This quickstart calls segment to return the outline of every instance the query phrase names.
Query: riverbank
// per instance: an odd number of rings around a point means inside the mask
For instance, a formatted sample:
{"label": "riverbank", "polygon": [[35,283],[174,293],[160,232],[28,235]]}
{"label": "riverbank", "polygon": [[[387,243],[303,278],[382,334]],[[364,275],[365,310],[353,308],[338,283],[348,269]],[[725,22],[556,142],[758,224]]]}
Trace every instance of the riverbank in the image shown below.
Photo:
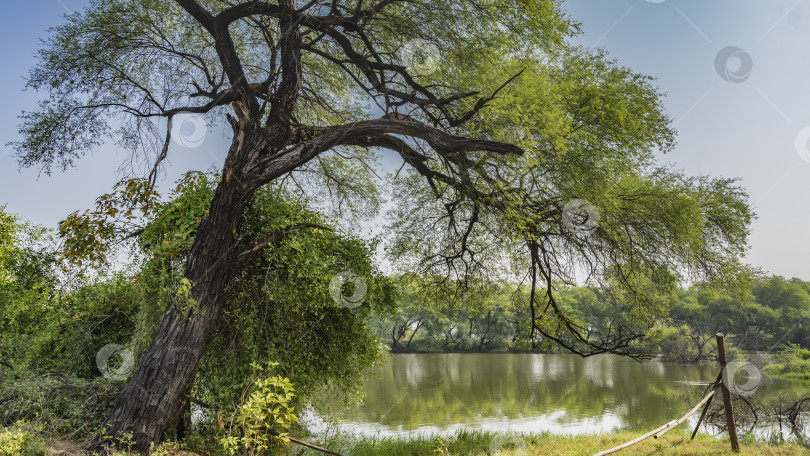
{"label": "riverbank", "polygon": [[[410,439],[343,436],[326,442],[314,442],[346,455],[357,456],[492,456],[558,456],[591,455],[614,447],[638,437],[641,433],[623,432],[595,435],[568,436],[547,433],[529,434],[496,433],[476,431],[462,431],[453,436],[418,437]],[[732,452],[727,439],[700,434],[691,442],[687,429],[674,431],[658,439],[649,439],[617,453],[621,456],[662,455],[768,455],[777,456],[810,455],[810,447],[788,442],[770,443],[756,440],[751,436],[742,436],[742,447],[739,453]],[[31,456],[59,455],[64,456],[83,456],[88,453],[81,450],[82,444],[56,440],[42,441],[36,444],[37,436],[29,435],[32,444],[18,447],[18,451],[3,452],[10,449],[0,445],[0,455]],[[167,442],[157,448],[153,455],[168,456],[222,456],[221,447],[209,438],[197,435],[187,442]],[[289,448],[272,451],[267,455],[279,456],[293,454],[300,456],[320,456],[325,454],[290,444]],[[118,452],[114,456],[137,456],[133,453]]]}
{"label": "riverbank", "polygon": [[[459,455],[482,456],[494,455],[505,456],[556,456],[591,455],[619,445],[638,437],[643,433],[624,432],[596,435],[569,436],[546,433],[525,435],[471,431],[462,431],[454,436],[414,438],[410,439],[363,437],[344,438],[330,444],[329,448],[351,456],[414,456]],[[776,444],[756,440],[751,436],[744,436],[741,453],[732,453],[728,440],[708,435],[700,434],[691,442],[687,430],[672,432],[659,439],[649,439],[620,452],[619,456],[662,455],[810,455],[810,448],[794,443],[783,442]],[[317,454],[313,452],[305,455]]]}

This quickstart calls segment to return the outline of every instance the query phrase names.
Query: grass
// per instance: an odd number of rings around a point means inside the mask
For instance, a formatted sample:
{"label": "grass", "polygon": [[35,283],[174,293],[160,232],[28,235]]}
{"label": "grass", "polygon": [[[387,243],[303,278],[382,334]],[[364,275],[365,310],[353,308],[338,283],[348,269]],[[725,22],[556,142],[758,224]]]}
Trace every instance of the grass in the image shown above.
{"label": "grass", "polygon": [[[329,449],[353,456],[461,456],[560,456],[591,455],[634,439],[640,433],[624,432],[595,435],[568,436],[545,433],[527,435],[476,431],[462,431],[452,436],[432,436],[409,439],[370,437],[343,437],[325,444]],[[777,444],[757,441],[751,435],[742,437],[742,452],[736,453],[731,452],[728,440],[699,433],[694,441],[690,441],[687,430],[680,431],[676,430],[659,439],[648,439],[618,453],[620,456],[661,455],[774,455],[810,455],[810,449],[794,443],[781,442]],[[78,449],[79,445],[56,441],[37,443],[38,437],[29,434],[23,438],[27,451],[22,452],[0,439],[0,456],[43,456],[47,454],[78,456],[86,453]],[[195,445],[166,441],[152,456],[188,456],[210,452],[188,453]],[[292,445],[284,452],[288,455],[307,456],[324,454]],[[132,453],[119,452],[115,456],[136,456]]]}
{"label": "grass", "polygon": [[[352,456],[388,455],[393,456],[431,456],[458,455],[481,456],[489,455],[510,456],[553,456],[590,455],[619,445],[638,437],[641,433],[621,432],[597,435],[567,436],[545,433],[528,435],[491,433],[476,431],[462,431],[454,436],[414,438],[408,440],[393,438],[365,437],[348,438],[329,444],[329,448]],[[674,431],[659,439],[648,439],[618,453],[622,456],[641,455],[810,455],[810,450],[795,443],[783,443],[776,445],[757,441],[751,437],[745,438],[741,453],[732,453],[728,440],[700,434],[691,442],[686,431]]]}
{"label": "grass", "polygon": [[766,366],[764,367],[763,372],[770,377],[798,380],[810,380],[810,360],[794,360],[783,363]]}

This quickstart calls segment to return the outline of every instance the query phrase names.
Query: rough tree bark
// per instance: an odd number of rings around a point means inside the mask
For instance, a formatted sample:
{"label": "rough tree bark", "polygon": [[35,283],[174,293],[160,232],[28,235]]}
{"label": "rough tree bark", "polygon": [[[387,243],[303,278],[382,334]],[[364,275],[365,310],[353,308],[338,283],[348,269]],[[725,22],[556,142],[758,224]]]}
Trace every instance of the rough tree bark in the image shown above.
{"label": "rough tree bark", "polygon": [[[92,446],[98,449],[131,433],[136,450],[147,450],[178,417],[211,330],[222,309],[229,278],[252,255],[300,227],[288,227],[263,239],[238,238],[234,230],[255,190],[293,172],[326,151],[367,164],[363,154],[345,157],[340,152],[355,148],[393,150],[420,180],[402,183],[416,192],[403,206],[403,230],[423,234],[402,255],[422,257],[425,274],[453,279],[484,273],[483,257],[518,259],[516,266],[528,266],[529,341],[556,344],[582,356],[613,352],[643,358],[631,349],[642,334],[634,324],[612,325],[594,338],[557,300],[556,283],[574,283],[578,265],[656,312],[658,308],[637,283],[650,278],[662,287],[671,287],[684,270],[723,282],[743,269],[738,261],[745,248],[751,216],[744,191],[731,179],[692,178],[651,165],[654,151],[674,148],[674,135],[657,91],[643,76],[619,67],[600,51],[590,52],[567,42],[580,28],[562,12],[558,1],[440,2],[405,0],[262,0],[149,2],[132,0],[91,2],[85,11],[70,15],[54,31],[29,78],[28,86],[50,92],[36,112],[24,112],[17,148],[22,165],[68,166],[112,135],[135,154],[158,153],[148,180],[154,183],[172,140],[172,119],[181,114],[212,115],[226,112],[234,134],[215,194],[186,259],[185,276],[191,283],[192,310],[185,301],[169,305],[147,350]],[[598,226],[580,226],[583,206],[567,204],[589,196],[599,199],[597,208],[610,209]],[[428,60],[442,67],[437,73],[423,67]],[[166,124],[162,146],[155,134]]]}
{"label": "rough tree bark", "polygon": [[[454,254],[441,258],[455,269],[455,260],[474,256],[468,238],[483,214],[502,214],[508,224],[523,213],[527,220],[545,220],[560,225],[562,198],[538,195],[536,202],[522,182],[508,182],[497,170],[518,176],[510,169],[525,151],[516,145],[485,138],[500,138],[500,134],[476,133],[481,139],[462,136],[460,132],[480,132],[479,125],[461,129],[525,71],[519,68],[498,87],[491,86],[487,94],[472,90],[454,94],[450,88],[416,76],[391,50],[391,26],[403,11],[385,11],[399,6],[406,10],[414,2],[403,0],[310,2],[276,1],[206,2],[220,8],[215,15],[193,0],[174,0],[204,36],[205,56],[191,55],[160,40],[169,40],[174,33],[161,33],[157,45],[138,36],[121,35],[120,51],[139,46],[156,47],[138,55],[152,55],[157,48],[185,61],[205,75],[196,80],[192,74],[183,86],[195,89],[179,97],[165,97],[178,103],[205,101],[195,106],[167,106],[128,75],[114,51],[111,62],[99,62],[93,47],[84,58],[93,75],[100,66],[116,69],[110,79],[145,93],[143,103],[131,106],[125,101],[69,108],[71,113],[114,108],[140,119],[169,118],[184,112],[203,114],[228,107],[233,111],[227,118],[233,130],[233,138],[212,203],[198,230],[186,263],[185,277],[192,283],[193,310],[181,303],[169,306],[135,372],[105,422],[104,435],[97,436],[92,447],[102,451],[111,440],[131,433],[137,450],[146,450],[179,415],[185,395],[190,389],[210,332],[225,303],[224,294],[229,278],[246,259],[292,230],[276,233],[265,239],[236,239],[235,227],[255,190],[301,167],[321,153],[344,146],[393,150],[425,181],[425,187],[446,209]],[[566,317],[552,296],[554,250],[544,240],[564,238],[578,246],[574,251],[614,253],[625,245],[596,247],[573,234],[532,224],[520,228],[531,254],[531,332],[579,353],[574,347],[540,327],[535,310],[541,300],[534,288],[544,282],[549,305],[561,328],[578,336],[577,340],[597,353],[626,349],[640,334],[618,331],[595,343],[584,338],[573,320]],[[327,115],[329,125],[306,125],[292,114],[316,104],[329,112],[331,100],[305,84],[320,76],[316,70],[302,78],[302,53],[340,73],[385,113],[376,119],[371,111],[360,117],[349,108],[335,116]],[[531,16],[525,27],[506,27],[495,14],[485,13],[491,30],[511,30],[516,36],[539,41],[539,31],[521,35],[521,30],[551,17],[548,30],[539,28],[555,42],[574,28],[544,7],[503,15],[509,18]],[[240,27],[258,27],[268,48],[243,66],[234,41],[248,47],[258,45],[252,41],[234,40],[231,34]],[[420,34],[425,35],[453,25],[454,6],[445,6],[445,12]],[[169,128],[150,179],[169,150],[171,132]],[[661,141],[644,139],[645,143],[662,145],[669,134],[664,130]],[[74,62],[60,62],[58,77]],[[87,42],[109,44],[106,35]],[[525,185],[533,189],[539,176],[532,176]],[[403,335],[392,333],[395,349]],[[42,126],[35,121],[30,131],[39,132]],[[463,18],[459,26],[466,27],[473,23]],[[207,54],[209,47],[217,53],[214,60]],[[625,248],[633,252],[637,243],[630,242]],[[143,12],[152,25],[150,10]],[[113,20],[101,24],[104,32]],[[42,156],[39,150],[33,150],[34,158]],[[423,1],[421,7],[434,7]]]}
{"label": "rough tree bark", "polygon": [[[117,400],[112,412],[105,422],[105,432],[114,436],[130,431],[138,448],[145,448],[151,442],[159,441],[162,433],[177,417],[184,395],[189,392],[210,331],[224,303],[223,294],[227,280],[237,264],[238,254],[233,233],[235,225],[249,195],[235,178],[220,182],[211,204],[208,217],[202,222],[188,259],[186,276],[194,285],[189,296],[197,302],[193,309],[172,305],[165,314],[136,371]],[[107,442],[100,438],[96,445],[101,449]]]}
{"label": "rough tree bark", "polygon": [[[304,126],[293,121],[292,113],[301,88],[301,39],[297,29],[303,24],[330,35],[345,46],[346,52],[372,83],[381,84],[371,66],[372,62],[354,52],[337,31],[343,24],[296,12],[293,0],[281,0],[277,6],[255,1],[236,5],[214,16],[192,0],[175,0],[213,37],[217,53],[232,87],[212,105],[225,101],[233,107],[236,117],[228,117],[235,134],[222,171],[223,179],[217,188],[207,216],[201,224],[186,264],[186,276],[193,284],[190,297],[197,302],[194,310],[172,305],[166,312],[134,375],[129,381],[104,424],[103,434],[97,436],[92,447],[102,452],[119,437],[131,433],[136,449],[145,450],[151,443],[160,441],[162,433],[179,415],[183,397],[190,389],[210,331],[224,304],[223,294],[229,277],[243,260],[274,240],[256,240],[246,247],[234,238],[234,228],[248,200],[257,188],[294,170],[324,151],[343,145],[386,148],[395,151],[429,181],[453,182],[452,178],[427,166],[428,159],[394,134],[421,138],[439,153],[461,157],[466,151],[485,150],[500,154],[521,154],[521,149],[513,145],[458,136],[395,113],[377,119],[325,127]],[[248,84],[228,29],[229,23],[255,14],[277,17],[281,35],[281,80],[271,97],[258,91],[268,87]],[[444,105],[452,100],[435,98],[423,102],[429,105]],[[269,113],[259,103],[260,99],[269,102]],[[419,101],[417,96],[400,94],[411,101]],[[486,104],[481,101],[472,112],[479,110]],[[394,71],[406,72],[404,68],[392,67]],[[358,18],[367,13],[359,11]]]}

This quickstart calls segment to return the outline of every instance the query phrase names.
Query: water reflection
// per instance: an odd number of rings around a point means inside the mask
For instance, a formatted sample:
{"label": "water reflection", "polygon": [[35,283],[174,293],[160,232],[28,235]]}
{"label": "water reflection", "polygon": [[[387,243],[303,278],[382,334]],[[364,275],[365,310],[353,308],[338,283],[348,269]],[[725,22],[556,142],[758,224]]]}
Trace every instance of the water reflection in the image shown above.
{"label": "water reflection", "polygon": [[[718,368],[711,366],[679,366],[652,362],[640,363],[620,356],[606,355],[584,358],[572,355],[488,354],[396,354],[374,372],[367,385],[365,402],[341,414],[344,430],[369,434],[393,435],[408,433],[450,433],[462,428],[532,432],[546,431],[571,434],[606,432],[617,430],[649,430],[677,417],[700,399],[708,383],[714,380]],[[806,393],[810,384],[764,379],[756,395],[762,401],[783,394],[783,401]]]}

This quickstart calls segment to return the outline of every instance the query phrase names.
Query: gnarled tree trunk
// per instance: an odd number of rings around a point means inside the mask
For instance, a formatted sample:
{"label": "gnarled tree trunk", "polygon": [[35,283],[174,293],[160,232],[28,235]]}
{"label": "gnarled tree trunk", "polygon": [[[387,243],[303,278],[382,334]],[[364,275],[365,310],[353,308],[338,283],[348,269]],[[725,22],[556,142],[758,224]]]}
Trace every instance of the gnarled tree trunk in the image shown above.
{"label": "gnarled tree trunk", "polygon": [[[234,227],[244,207],[247,196],[235,179],[221,181],[217,189],[207,216],[201,224],[187,263],[186,277],[193,283],[190,295],[196,302],[194,309],[172,304],[164,315],[147,350],[140,361],[138,368],[117,400],[112,413],[104,423],[104,434],[112,439],[131,433],[136,448],[145,449],[152,442],[159,442],[162,433],[179,414],[183,399],[192,386],[195,371],[202,356],[208,335],[224,303],[224,288],[237,263],[236,241],[233,234]],[[94,447],[99,450],[116,442],[97,437]]]}
{"label": "gnarled tree trunk", "polygon": [[[234,238],[235,227],[249,198],[257,188],[297,169],[321,153],[342,146],[388,149],[397,153],[435,188],[438,184],[463,186],[468,193],[467,179],[450,166],[444,173],[428,166],[435,161],[412,146],[403,136],[423,140],[434,152],[464,170],[469,166],[468,152],[485,151],[499,155],[523,155],[523,149],[512,144],[457,135],[439,127],[443,124],[458,126],[468,121],[495,96],[474,92],[439,97],[415,82],[405,66],[383,63],[371,42],[364,42],[369,52],[356,50],[347,33],[361,32],[368,18],[378,16],[380,5],[357,6],[351,18],[345,18],[339,1],[332,5],[333,12],[324,16],[307,10],[322,8],[313,2],[300,11],[294,0],[237,2],[214,15],[195,0],[175,0],[211,37],[229,88],[212,79],[210,92],[198,88],[189,98],[206,97],[211,100],[203,106],[159,110],[165,118],[184,112],[205,113],[218,106],[230,105],[236,118],[228,116],[234,136],[209,213],[200,226],[187,263],[186,276],[192,283],[191,297],[198,307],[193,310],[170,306],[155,333],[154,338],[105,423],[105,435],[119,438],[131,432],[137,450],[146,450],[178,416],[184,395],[189,391],[211,329],[224,304],[224,290],[235,269],[247,257],[294,230],[275,233],[269,239],[246,245]],[[353,62],[339,65],[364,90],[386,98],[388,106],[383,117],[334,125],[304,125],[292,117],[299,97],[303,92],[302,53],[322,38],[312,38],[312,34],[330,37],[336,52]],[[266,81],[251,84],[229,30],[230,24],[250,18],[271,18],[278,23],[275,31],[262,24],[265,38],[278,33],[271,53],[277,53],[281,65],[272,64]],[[438,109],[444,120],[434,119],[431,126],[397,111],[405,103],[412,103],[433,119],[432,108]],[[450,117],[447,105],[474,97],[480,97],[471,109]],[[105,443],[103,435],[95,437],[94,448],[103,450]],[[161,159],[166,154],[172,129],[168,131]],[[474,191],[467,196],[484,197],[482,192]],[[328,55],[317,54],[329,61],[339,62]],[[308,43],[299,31],[308,30]],[[309,91],[309,98],[323,101]],[[499,91],[518,75],[514,76],[495,92]],[[409,89],[404,92],[401,79]],[[361,79],[370,82],[366,88]]]}

